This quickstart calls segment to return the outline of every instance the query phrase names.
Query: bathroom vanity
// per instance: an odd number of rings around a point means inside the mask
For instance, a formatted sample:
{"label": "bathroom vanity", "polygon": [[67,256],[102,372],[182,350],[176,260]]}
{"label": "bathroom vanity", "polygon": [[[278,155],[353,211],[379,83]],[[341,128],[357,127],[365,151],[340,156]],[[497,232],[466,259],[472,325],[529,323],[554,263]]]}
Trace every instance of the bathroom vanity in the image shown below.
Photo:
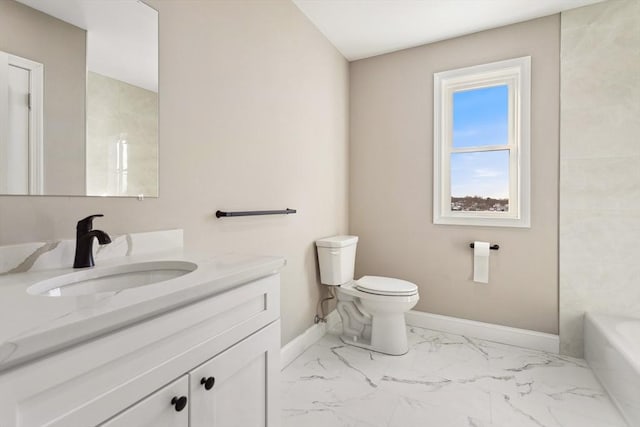
{"label": "bathroom vanity", "polygon": [[[280,335],[279,312],[279,271],[284,265],[283,258],[231,255],[212,257],[172,250],[163,252],[96,259],[97,267],[77,272],[70,268],[38,269],[0,276],[0,427],[71,426],[193,426],[222,426],[226,427],[277,426]],[[65,286],[75,287],[74,291],[65,293]]]}

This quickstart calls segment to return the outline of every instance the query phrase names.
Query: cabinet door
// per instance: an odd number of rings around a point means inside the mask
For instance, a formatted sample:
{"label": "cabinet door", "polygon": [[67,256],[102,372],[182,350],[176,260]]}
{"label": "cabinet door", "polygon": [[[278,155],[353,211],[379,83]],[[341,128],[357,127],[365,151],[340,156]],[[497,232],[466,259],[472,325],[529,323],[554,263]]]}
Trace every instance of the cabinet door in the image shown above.
{"label": "cabinet door", "polygon": [[188,376],[185,375],[171,383],[102,424],[100,427],[188,427],[188,393],[189,389]]}
{"label": "cabinet door", "polygon": [[235,345],[189,373],[190,381],[190,427],[277,427],[279,423],[278,385],[280,370],[279,362],[280,332],[280,325],[278,320]]}

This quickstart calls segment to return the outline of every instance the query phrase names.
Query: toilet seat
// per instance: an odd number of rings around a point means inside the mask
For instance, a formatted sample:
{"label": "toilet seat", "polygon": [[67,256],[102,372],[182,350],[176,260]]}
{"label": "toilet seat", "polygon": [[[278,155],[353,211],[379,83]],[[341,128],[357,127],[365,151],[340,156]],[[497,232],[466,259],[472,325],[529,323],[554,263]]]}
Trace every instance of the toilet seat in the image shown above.
{"label": "toilet seat", "polygon": [[375,295],[390,296],[412,296],[418,294],[418,289],[416,285],[410,282],[398,279],[376,276],[364,276],[354,282],[354,287],[359,291]]}

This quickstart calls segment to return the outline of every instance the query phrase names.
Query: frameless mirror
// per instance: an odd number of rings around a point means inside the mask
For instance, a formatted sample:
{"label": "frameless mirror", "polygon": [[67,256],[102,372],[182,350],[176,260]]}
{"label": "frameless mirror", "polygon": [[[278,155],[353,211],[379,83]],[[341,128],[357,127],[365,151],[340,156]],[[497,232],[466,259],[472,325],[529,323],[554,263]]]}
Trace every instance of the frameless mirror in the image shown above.
{"label": "frameless mirror", "polygon": [[158,12],[139,0],[0,0],[0,194],[23,195],[65,195],[158,197]]}

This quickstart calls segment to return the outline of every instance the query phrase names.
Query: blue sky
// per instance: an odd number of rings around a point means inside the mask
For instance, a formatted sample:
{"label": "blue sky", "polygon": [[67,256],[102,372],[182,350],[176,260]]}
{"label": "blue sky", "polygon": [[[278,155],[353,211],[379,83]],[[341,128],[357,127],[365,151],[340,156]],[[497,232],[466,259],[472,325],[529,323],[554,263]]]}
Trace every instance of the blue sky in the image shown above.
{"label": "blue sky", "polygon": [[[493,145],[506,145],[508,141],[508,89],[506,85],[456,92],[453,95],[453,148],[459,148]],[[451,192],[454,197],[477,196],[499,198],[508,198],[508,149],[499,151],[467,153],[453,153],[451,159]]]}

